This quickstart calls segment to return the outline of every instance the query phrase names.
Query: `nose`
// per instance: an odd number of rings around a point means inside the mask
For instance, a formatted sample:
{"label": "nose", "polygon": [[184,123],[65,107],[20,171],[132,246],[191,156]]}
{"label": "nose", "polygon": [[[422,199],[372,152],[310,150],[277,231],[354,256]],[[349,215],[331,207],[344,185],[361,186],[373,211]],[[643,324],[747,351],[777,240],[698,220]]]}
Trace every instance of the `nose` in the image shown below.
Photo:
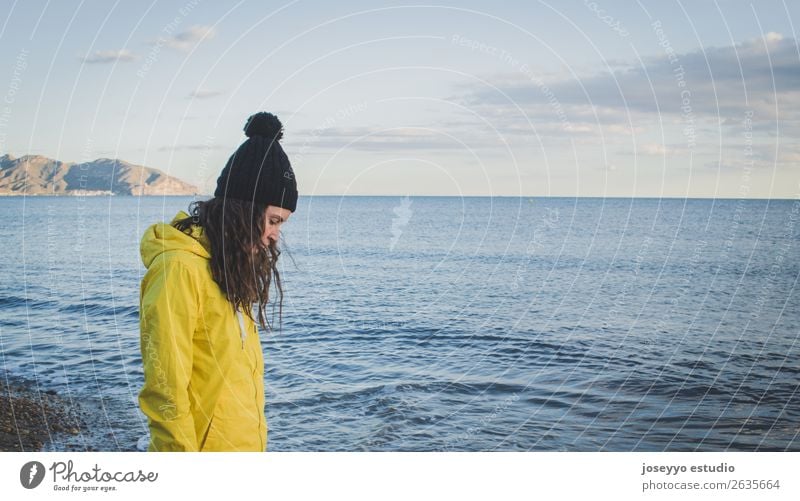
{"label": "nose", "polygon": [[272,229],[267,231],[266,235],[265,236],[265,240],[267,244],[271,245],[277,242],[279,234],[278,230],[275,228]]}

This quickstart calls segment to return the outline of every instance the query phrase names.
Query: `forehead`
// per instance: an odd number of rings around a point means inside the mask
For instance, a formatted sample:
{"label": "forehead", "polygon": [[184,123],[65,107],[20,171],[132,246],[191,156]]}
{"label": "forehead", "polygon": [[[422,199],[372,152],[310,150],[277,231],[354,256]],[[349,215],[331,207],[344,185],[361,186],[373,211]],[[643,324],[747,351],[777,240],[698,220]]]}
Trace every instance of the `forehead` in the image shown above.
{"label": "forehead", "polygon": [[290,210],[286,209],[276,206],[271,206],[271,205],[267,207],[266,212],[267,217],[277,216],[282,218],[284,221],[287,220],[292,213]]}

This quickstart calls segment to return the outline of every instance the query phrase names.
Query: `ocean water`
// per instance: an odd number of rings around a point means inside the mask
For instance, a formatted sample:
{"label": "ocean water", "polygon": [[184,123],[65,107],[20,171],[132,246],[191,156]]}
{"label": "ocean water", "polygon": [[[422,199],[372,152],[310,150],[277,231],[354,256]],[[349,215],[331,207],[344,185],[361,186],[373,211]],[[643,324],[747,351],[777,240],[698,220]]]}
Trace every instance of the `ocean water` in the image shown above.
{"label": "ocean water", "polygon": [[[265,380],[270,451],[501,451],[649,451],[800,450],[800,252],[800,201],[564,198],[304,197],[283,232],[281,269],[286,290],[281,330],[261,333],[266,369]],[[138,325],[138,286],[144,271],[137,248],[143,229],[186,208],[191,198],[75,197],[0,198],[0,239],[5,257],[0,273],[0,358],[8,374],[36,380],[42,390],[54,390],[90,413],[90,425],[69,440],[55,436],[48,449],[134,450],[148,427],[136,401],[142,378]]]}

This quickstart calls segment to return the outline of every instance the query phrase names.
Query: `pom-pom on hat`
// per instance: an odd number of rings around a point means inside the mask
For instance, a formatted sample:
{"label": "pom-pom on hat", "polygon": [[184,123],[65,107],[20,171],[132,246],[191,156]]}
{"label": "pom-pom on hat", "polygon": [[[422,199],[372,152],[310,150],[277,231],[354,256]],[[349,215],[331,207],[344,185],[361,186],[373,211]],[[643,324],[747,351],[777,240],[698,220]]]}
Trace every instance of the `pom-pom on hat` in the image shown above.
{"label": "pom-pom on hat", "polygon": [[249,117],[243,130],[248,138],[231,156],[218,179],[214,197],[237,199],[249,202],[282,207],[294,212],[297,204],[298,194],[295,176],[288,158],[279,142],[283,135],[282,124],[275,115],[265,112],[260,112]]}

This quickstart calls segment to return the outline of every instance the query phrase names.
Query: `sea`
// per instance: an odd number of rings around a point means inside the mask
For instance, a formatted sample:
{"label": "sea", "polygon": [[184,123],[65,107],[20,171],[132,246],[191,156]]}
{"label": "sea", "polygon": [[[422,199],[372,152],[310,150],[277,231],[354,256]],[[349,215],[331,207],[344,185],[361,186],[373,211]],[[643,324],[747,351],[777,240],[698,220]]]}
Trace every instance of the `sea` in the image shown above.
{"label": "sea", "polygon": [[[271,308],[273,330],[259,332],[264,354],[268,451],[800,451],[800,200],[495,197],[301,197],[297,210],[283,227],[279,268],[285,285],[282,315]],[[144,270],[138,245],[145,228],[187,209],[192,197],[0,197],[0,237],[4,257],[0,275],[0,356],[4,377],[34,381],[39,391],[54,391],[90,419],[77,435],[51,436],[45,450],[136,451],[147,441],[148,426],[137,399],[143,380],[140,350],[138,296]]]}

